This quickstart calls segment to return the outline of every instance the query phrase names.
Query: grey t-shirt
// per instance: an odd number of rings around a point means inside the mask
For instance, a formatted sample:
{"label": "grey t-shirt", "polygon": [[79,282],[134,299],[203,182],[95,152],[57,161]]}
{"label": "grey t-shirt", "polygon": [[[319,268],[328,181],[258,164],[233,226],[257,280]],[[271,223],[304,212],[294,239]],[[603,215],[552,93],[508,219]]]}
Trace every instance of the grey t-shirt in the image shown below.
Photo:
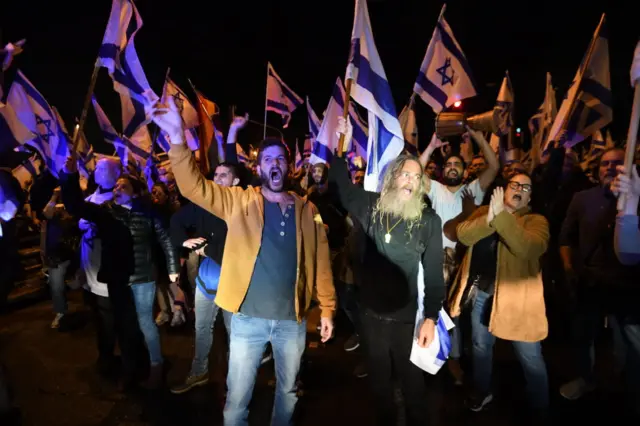
{"label": "grey t-shirt", "polygon": [[245,299],[240,307],[239,312],[246,315],[259,318],[274,320],[296,320],[295,307],[295,292],[297,264],[296,222],[294,205],[290,205],[284,214],[277,203],[270,203],[265,198],[264,203],[265,210],[262,243],[255,264],[253,273]]}

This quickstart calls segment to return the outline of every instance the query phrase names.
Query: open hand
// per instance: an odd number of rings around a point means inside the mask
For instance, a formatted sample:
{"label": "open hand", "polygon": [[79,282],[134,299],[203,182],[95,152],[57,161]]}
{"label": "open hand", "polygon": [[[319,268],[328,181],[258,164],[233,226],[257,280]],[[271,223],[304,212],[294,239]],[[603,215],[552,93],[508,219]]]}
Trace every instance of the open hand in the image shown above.
{"label": "open hand", "polygon": [[183,242],[183,247],[190,249],[192,249],[200,245],[206,241],[206,239],[204,238],[198,237],[200,238],[195,238],[189,239]]}
{"label": "open hand", "polygon": [[172,96],[167,96],[164,104],[159,102],[145,104],[145,112],[159,128],[166,132],[169,135],[171,143],[178,145],[184,144],[183,125],[183,121],[179,109],[178,109]]}
{"label": "open hand", "polygon": [[497,187],[494,191],[492,195],[491,200],[490,209],[493,210],[493,215],[498,216],[504,209],[504,189],[501,187]]}
{"label": "open hand", "polygon": [[449,144],[449,142],[445,142],[441,140],[437,137],[436,133],[434,132],[432,136],[431,140],[428,146],[428,148],[432,150],[433,151],[436,149],[441,149]]}

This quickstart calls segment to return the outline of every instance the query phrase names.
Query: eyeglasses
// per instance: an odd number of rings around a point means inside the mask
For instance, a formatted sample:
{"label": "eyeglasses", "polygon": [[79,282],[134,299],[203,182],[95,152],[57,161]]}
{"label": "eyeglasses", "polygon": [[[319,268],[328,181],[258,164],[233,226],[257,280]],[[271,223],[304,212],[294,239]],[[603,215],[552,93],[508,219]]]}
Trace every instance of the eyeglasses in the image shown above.
{"label": "eyeglasses", "polygon": [[510,181],[508,184],[509,187],[514,190],[523,190],[521,191],[527,193],[531,192],[532,188],[531,184],[522,184],[516,181]]}
{"label": "eyeglasses", "polygon": [[404,171],[402,172],[400,172],[399,177],[406,180],[420,180],[421,176],[421,174],[415,174]]}

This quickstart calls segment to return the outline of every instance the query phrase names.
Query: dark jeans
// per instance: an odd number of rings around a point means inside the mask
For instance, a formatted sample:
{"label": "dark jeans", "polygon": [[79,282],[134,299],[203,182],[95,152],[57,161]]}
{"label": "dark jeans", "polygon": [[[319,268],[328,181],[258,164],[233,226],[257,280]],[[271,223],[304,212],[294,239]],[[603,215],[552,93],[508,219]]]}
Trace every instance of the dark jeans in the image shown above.
{"label": "dark jeans", "polygon": [[[493,297],[482,291],[478,290],[471,314],[472,329],[473,379],[476,390],[487,396],[491,391],[491,382],[493,362],[493,348],[496,338],[489,332],[487,324],[490,314]],[[516,355],[523,369],[526,381],[526,387],[528,399],[532,408],[543,411],[547,410],[549,406],[549,390],[546,366],[542,353],[540,342],[529,342],[511,341]]]}
{"label": "dark jeans", "polygon": [[573,346],[576,352],[576,362],[579,376],[588,381],[594,381],[593,368],[595,363],[594,352],[594,340],[603,328],[605,317],[608,313],[609,325],[612,330],[615,359],[617,364],[624,369],[624,374],[630,396],[640,407],[640,326],[637,316],[620,311],[616,312],[615,306],[606,306],[602,301],[610,299],[600,287],[588,287],[584,286],[579,289],[577,297],[577,304],[572,323]]}
{"label": "dark jeans", "polygon": [[364,313],[361,317],[362,333],[361,337],[363,342],[367,360],[371,390],[375,398],[378,425],[382,426],[395,425],[397,420],[397,409],[394,396],[394,382],[393,371],[399,381],[405,405],[407,426],[419,425],[423,426],[428,424],[428,416],[426,396],[426,388],[423,372],[409,360],[413,341],[414,323],[407,324],[379,318],[370,313]]}
{"label": "dark jeans", "polygon": [[335,286],[338,298],[338,305],[345,313],[347,317],[354,327],[354,332],[359,335],[361,334],[360,314],[359,303],[359,287],[354,284],[347,284],[341,281],[336,281]]}
{"label": "dark jeans", "polygon": [[148,358],[144,344],[144,340],[138,324],[137,316],[132,294],[127,284],[109,285],[109,297],[98,296],[88,291],[84,293],[91,308],[96,329],[99,364],[108,365],[115,361],[114,351],[117,340],[121,353],[123,374],[125,378],[132,379],[136,377],[143,377],[148,365]]}

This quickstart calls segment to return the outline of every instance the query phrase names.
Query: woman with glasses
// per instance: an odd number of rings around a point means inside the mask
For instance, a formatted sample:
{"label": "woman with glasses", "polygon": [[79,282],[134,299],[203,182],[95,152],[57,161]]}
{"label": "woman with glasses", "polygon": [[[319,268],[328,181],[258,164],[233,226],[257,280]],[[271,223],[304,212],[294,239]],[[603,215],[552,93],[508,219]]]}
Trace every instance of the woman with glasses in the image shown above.
{"label": "woman with glasses", "polygon": [[450,293],[451,315],[458,316],[463,308],[471,309],[473,378],[474,391],[467,402],[472,411],[481,411],[492,399],[491,386],[493,346],[496,338],[512,341],[517,356],[524,370],[529,402],[537,415],[546,416],[549,402],[548,383],[546,368],[542,355],[540,342],[546,338],[548,331],[540,266],[540,258],[548,248],[549,232],[547,220],[541,215],[530,213],[529,205],[532,192],[531,178],[527,174],[519,173],[510,177],[505,189],[497,187],[492,195],[490,205],[480,207],[465,221],[458,225],[457,234],[460,242],[469,247],[462,262],[458,281]]}

